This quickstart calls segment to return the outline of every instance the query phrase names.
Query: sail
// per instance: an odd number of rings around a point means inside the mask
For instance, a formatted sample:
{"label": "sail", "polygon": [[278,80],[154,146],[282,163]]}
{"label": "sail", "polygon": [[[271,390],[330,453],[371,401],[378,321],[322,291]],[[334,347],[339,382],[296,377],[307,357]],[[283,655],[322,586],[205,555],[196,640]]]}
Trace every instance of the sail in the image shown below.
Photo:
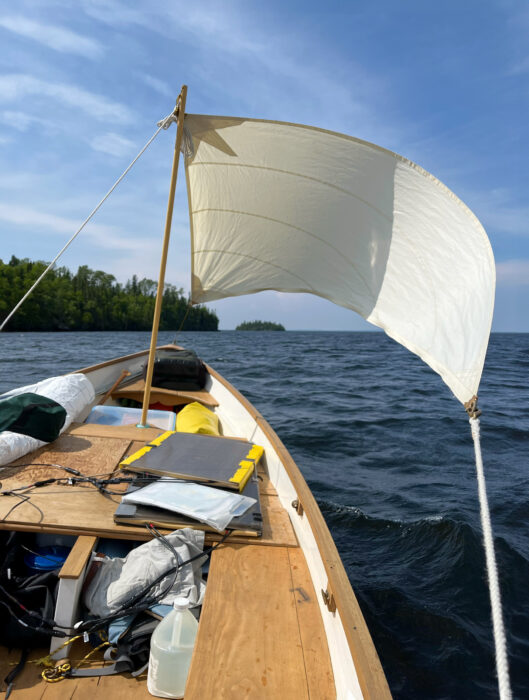
{"label": "sail", "polygon": [[269,290],[312,293],[355,311],[417,355],[439,374],[462,403],[477,394],[491,326],[495,283],[494,261],[490,243],[478,219],[447,187],[419,166],[392,152],[348,136],[307,126],[260,120],[198,115],[185,115],[185,157],[192,240],[192,302],[197,303]]}

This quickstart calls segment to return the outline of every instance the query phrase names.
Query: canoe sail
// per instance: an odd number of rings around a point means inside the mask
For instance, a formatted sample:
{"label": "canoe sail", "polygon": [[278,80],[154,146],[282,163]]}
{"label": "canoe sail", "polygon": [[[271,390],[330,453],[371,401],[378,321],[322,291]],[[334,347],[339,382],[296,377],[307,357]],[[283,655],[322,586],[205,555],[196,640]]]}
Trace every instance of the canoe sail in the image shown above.
{"label": "canoe sail", "polygon": [[197,115],[185,115],[185,156],[192,239],[192,302],[197,303],[267,290],[314,293],[355,311],[417,355],[439,374],[463,404],[477,394],[491,326],[495,283],[494,258],[486,233],[477,218],[447,187],[417,165],[396,154],[352,137],[306,126],[259,120]]}

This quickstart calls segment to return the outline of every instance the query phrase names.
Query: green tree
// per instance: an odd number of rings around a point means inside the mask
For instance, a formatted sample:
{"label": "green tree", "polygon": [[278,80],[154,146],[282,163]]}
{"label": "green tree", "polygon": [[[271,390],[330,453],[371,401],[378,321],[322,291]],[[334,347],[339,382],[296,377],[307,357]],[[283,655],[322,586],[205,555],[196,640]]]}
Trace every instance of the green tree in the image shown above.
{"label": "green tree", "polygon": [[[112,330],[151,330],[157,283],[149,279],[138,279],[136,275],[123,286],[117,283],[114,276],[102,271],[94,271],[82,264],[74,275],[65,267],[51,270],[10,321],[5,330],[16,331]],[[216,314],[201,306],[190,307],[182,289],[169,284],[164,289],[161,323],[161,330],[178,330],[184,322],[183,330],[218,330],[218,319]],[[4,319],[27,290],[42,273],[47,264],[41,261],[21,260],[13,256],[7,264],[0,260],[0,320]]]}

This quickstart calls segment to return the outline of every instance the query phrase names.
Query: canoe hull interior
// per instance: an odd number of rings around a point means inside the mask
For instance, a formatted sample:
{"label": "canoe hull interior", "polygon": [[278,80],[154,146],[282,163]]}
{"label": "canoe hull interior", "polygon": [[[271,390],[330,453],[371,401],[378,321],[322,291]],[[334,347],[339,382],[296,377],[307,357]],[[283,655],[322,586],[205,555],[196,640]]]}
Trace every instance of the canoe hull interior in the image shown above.
{"label": "canoe hull interior", "polygon": [[[281,543],[273,542],[274,530],[272,526],[269,544],[281,544],[280,548],[269,546],[249,546],[247,553],[261,561],[264,556],[263,571],[267,569],[269,559],[279,557],[277,565],[294,576],[290,593],[298,596],[294,572],[306,568],[308,578],[305,587],[311,589],[311,595],[315,600],[323,628],[332,668],[326,675],[332,675],[337,698],[373,698],[377,700],[391,697],[379,659],[357,601],[334,543],[316,502],[300,471],[288,451],[265,419],[235,388],[213,369],[209,367],[205,389],[209,397],[209,404],[219,418],[224,436],[244,438],[265,448],[263,470],[271,491],[262,497],[274,505],[269,505],[270,521],[286,523],[293,537]],[[79,370],[92,382],[95,393],[95,404],[110,391],[126,369],[129,373],[118,387],[124,388],[140,379],[148,351],[144,351]],[[222,554],[222,547],[215,559],[215,570],[220,572],[229,550]],[[302,631],[304,610],[302,606],[296,613],[299,626]],[[306,592],[302,585],[295,607],[302,605]],[[222,589],[221,575],[217,574],[215,589]],[[211,602],[208,614],[213,619],[216,614]],[[240,545],[233,543],[235,557],[237,547],[245,547],[242,540]],[[313,690],[310,697],[317,696],[318,690]],[[116,403],[110,395],[107,403]],[[85,426],[79,426],[78,430],[86,432]],[[304,567],[299,565],[301,555]],[[163,346],[168,350],[175,346]]]}

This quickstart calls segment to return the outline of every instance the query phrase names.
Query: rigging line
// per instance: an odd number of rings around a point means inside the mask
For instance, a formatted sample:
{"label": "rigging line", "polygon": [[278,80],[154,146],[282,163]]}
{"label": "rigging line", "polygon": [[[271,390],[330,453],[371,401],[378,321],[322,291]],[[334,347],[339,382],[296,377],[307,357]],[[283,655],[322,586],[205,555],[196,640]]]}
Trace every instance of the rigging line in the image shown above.
{"label": "rigging line", "polygon": [[178,329],[175,334],[175,336],[173,340],[173,344],[176,344],[176,341],[178,336],[182,330],[185,322],[189,313],[192,308],[192,304],[189,300],[188,305],[185,314]]}
{"label": "rigging line", "polygon": [[175,114],[177,106],[174,111],[158,123],[158,128],[133,160],[104,196],[77,230],[59,252],[35,282],[10,312],[0,325],[0,332],[23,303],[40,283],[47,274],[54,266],[58,260],[105,202],[110,195],[121,182],[158,135],[162,129],[166,130],[175,119]]}
{"label": "rigging line", "polygon": [[477,477],[481,519],[483,533],[492,615],[498,683],[500,700],[511,700],[512,696],[509,677],[509,669],[506,645],[506,640],[502,612],[501,596],[500,592],[490,516],[480,442],[480,423],[479,418],[470,417],[470,422],[472,435],[475,449]]}

